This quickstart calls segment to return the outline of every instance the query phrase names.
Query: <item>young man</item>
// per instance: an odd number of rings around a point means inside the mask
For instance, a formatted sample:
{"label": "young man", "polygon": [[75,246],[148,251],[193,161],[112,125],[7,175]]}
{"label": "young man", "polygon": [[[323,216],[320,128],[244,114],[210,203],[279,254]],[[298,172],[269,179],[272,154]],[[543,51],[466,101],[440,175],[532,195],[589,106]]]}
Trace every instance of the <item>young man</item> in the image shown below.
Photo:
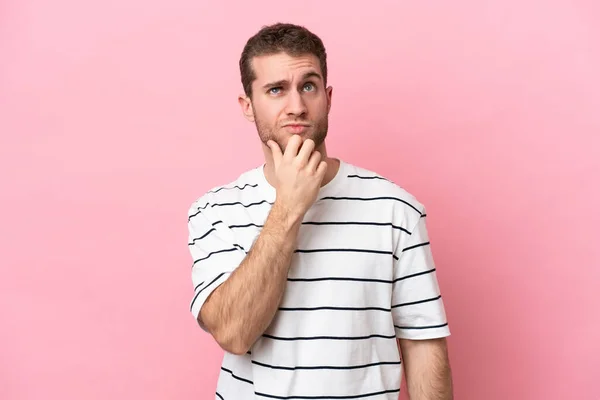
{"label": "young man", "polygon": [[265,164],[245,172],[229,184],[211,190],[194,202],[188,213],[189,247],[193,259],[192,278],[195,287],[190,309],[202,329],[210,333],[225,351],[215,398],[227,400],[272,399],[397,399],[404,370],[411,399],[452,399],[452,383],[445,338],[450,334],[438,284],[426,227],[426,209],[411,194],[377,174],[328,156],[325,143],[333,89],[327,86],[326,52],[321,39],[301,26],[278,24],[264,28],[248,40],[239,62],[244,92],[238,99],[245,117],[256,125],[265,156]]}

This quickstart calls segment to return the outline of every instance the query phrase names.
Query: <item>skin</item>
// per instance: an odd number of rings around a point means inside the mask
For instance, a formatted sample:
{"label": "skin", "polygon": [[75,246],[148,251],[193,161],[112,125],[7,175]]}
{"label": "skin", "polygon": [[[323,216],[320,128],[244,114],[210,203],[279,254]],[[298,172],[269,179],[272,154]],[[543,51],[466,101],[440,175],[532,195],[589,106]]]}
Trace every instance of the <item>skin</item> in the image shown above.
{"label": "skin", "polygon": [[[319,188],[333,179],[339,168],[339,160],[328,157],[325,143],[333,89],[325,86],[318,59],[312,55],[293,56],[283,53],[253,58],[252,63],[256,78],[252,85],[252,96],[240,95],[238,100],[245,117],[256,126],[265,157],[265,177],[276,190],[276,199],[262,230],[247,256],[226,282],[219,286],[205,302],[199,317],[223,349],[235,354],[244,354],[268,327],[276,312],[283,295],[287,276],[299,229],[304,215],[315,201]],[[427,340],[398,339],[398,348],[402,355],[410,399],[415,400],[452,400],[452,381],[446,339]]]}
{"label": "skin", "polygon": [[[257,239],[244,259],[226,281],[213,291],[203,306],[199,316],[200,320],[223,349],[234,354],[244,354],[269,326],[281,301],[300,225],[305,213],[315,201],[319,188],[334,177],[340,163],[322,156],[326,153],[324,141],[327,130],[327,115],[331,102],[331,89],[324,90],[318,61],[304,57],[300,60],[272,56],[255,59],[253,64],[257,78],[253,83],[253,99],[240,95],[240,103],[245,116],[257,126],[266,160],[265,173],[267,179],[276,189],[276,199]],[[334,165],[333,172],[328,165]]]}
{"label": "skin", "polygon": [[[261,141],[265,160],[265,176],[271,185],[276,186],[274,167],[272,152],[267,144],[272,139],[284,152],[290,138],[296,133],[304,141],[309,138],[315,142],[315,150],[319,152],[328,166],[328,171],[322,183],[327,184],[336,174],[339,167],[339,160],[328,157],[325,141],[328,127],[328,115],[330,110],[333,90],[331,86],[325,87],[318,58],[313,55],[293,57],[283,53],[272,55],[256,57],[251,61],[257,79],[253,83],[252,99],[245,95],[239,95],[239,102],[245,117],[256,125],[258,135]],[[295,123],[306,125],[305,129],[298,131],[287,125]]]}
{"label": "skin", "polygon": [[409,397],[412,400],[453,400],[453,389],[452,374],[448,354],[446,338],[438,338],[440,339],[420,340],[415,340],[399,339],[398,342],[403,357],[404,367]]}

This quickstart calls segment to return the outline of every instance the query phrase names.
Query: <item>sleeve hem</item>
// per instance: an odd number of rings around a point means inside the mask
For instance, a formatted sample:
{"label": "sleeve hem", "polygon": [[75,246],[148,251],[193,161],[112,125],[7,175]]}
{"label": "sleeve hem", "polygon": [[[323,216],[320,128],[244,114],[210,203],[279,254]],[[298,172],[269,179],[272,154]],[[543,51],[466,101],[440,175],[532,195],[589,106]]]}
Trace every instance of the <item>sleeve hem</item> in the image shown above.
{"label": "sleeve hem", "polygon": [[192,314],[198,322],[200,326],[204,331],[209,332],[206,328],[198,319],[202,306],[213,291],[228,279],[232,272],[226,272],[216,280],[209,285],[201,289],[199,294],[195,293],[192,301],[191,310],[190,308]]}
{"label": "sleeve hem", "polygon": [[395,326],[396,339],[420,340],[435,339],[447,337],[451,335],[449,327],[445,326],[446,327],[418,330],[412,330],[400,329]]}

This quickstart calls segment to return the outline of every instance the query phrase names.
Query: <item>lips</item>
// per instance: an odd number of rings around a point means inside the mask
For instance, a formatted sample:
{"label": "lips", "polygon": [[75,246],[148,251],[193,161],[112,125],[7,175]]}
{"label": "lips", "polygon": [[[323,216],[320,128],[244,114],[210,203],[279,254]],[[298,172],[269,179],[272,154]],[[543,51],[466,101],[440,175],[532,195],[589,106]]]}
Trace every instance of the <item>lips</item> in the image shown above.
{"label": "lips", "polygon": [[300,124],[289,124],[284,126],[285,128],[294,133],[300,133],[308,129],[309,126],[308,125]]}
{"label": "lips", "polygon": [[311,125],[298,123],[293,123],[291,124],[285,124],[284,127],[300,128],[303,127],[308,127]]}

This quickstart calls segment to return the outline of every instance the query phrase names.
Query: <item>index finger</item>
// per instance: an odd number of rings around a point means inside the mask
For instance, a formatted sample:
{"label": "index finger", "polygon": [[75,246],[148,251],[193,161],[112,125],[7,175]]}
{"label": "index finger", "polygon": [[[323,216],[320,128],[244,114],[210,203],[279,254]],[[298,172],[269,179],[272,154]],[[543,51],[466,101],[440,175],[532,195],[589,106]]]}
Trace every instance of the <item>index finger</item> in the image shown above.
{"label": "index finger", "polygon": [[272,140],[267,141],[267,145],[271,150],[272,155],[275,166],[277,169],[279,165],[283,156],[281,149],[277,143]]}

